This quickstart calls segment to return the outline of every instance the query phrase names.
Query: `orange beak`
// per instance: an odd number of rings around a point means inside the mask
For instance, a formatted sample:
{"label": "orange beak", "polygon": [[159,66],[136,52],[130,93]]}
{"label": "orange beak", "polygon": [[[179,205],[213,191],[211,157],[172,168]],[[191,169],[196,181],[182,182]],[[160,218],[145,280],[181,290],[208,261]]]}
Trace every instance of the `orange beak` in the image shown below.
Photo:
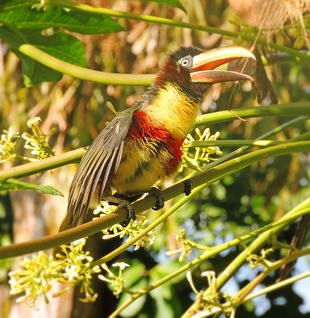
{"label": "orange beak", "polygon": [[238,59],[245,58],[256,60],[254,55],[246,49],[241,47],[227,47],[225,48],[220,48],[209,51],[207,51],[193,57],[193,65],[190,70],[190,74],[192,82],[208,83],[212,84],[216,83],[234,81],[243,81],[248,80],[253,81],[252,77],[246,74],[237,71],[219,70],[214,69],[222,65]]}

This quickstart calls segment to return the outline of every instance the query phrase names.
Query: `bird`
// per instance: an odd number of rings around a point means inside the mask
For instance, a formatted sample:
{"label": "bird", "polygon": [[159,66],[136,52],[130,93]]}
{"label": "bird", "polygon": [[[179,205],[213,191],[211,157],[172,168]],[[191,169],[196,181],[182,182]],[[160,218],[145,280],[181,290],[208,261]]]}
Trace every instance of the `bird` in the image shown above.
{"label": "bird", "polygon": [[[129,219],[134,217],[134,212],[130,203],[143,194],[148,193],[157,182],[173,176],[177,170],[182,158],[182,143],[194,126],[195,120],[204,96],[210,87],[215,83],[237,81],[253,81],[252,77],[239,71],[216,69],[222,65],[240,59],[255,59],[254,55],[247,49],[240,47],[222,47],[211,50],[204,50],[200,48],[183,46],[166,56],[153,82],[133,105],[120,113],[103,129],[92,143],[83,157],[69,189],[67,212],[60,226],[59,232],[93,220],[92,210],[102,200],[127,208]],[[158,206],[162,208],[163,202],[159,198]]]}

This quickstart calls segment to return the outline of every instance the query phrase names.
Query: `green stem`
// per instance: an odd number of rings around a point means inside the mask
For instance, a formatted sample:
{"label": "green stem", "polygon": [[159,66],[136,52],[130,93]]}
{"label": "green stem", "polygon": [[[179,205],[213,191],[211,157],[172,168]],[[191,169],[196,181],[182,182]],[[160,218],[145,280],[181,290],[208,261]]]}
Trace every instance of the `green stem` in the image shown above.
{"label": "green stem", "polygon": [[208,140],[206,141],[193,141],[189,142],[186,146],[186,148],[208,147],[216,146],[223,147],[247,146],[268,147],[268,146],[279,145],[283,143],[286,143],[287,141],[262,140]]}
{"label": "green stem", "polygon": [[[253,293],[249,295],[243,299],[242,303],[253,299],[266,294],[274,291],[294,283],[310,276],[310,271],[305,273],[304,273],[287,279],[278,283],[274,284],[271,286],[264,288],[258,292],[254,293]],[[307,254],[305,255],[307,255],[310,253],[308,248]]]}
{"label": "green stem", "polygon": [[78,162],[86,151],[86,148],[81,148],[71,151],[52,157],[51,157],[34,162],[27,163],[19,166],[13,167],[7,170],[0,171],[0,179],[20,178],[38,173],[49,170],[57,168],[61,166],[69,164]]}
{"label": "green stem", "polygon": [[135,85],[146,86],[151,83],[155,76],[146,74],[141,74],[138,76],[134,74],[118,74],[92,70],[71,64],[50,55],[39,49],[33,45],[29,44],[23,44],[19,46],[18,50],[26,56],[31,58],[36,61],[50,68],[65,74],[81,79],[105,84],[124,85]]}
{"label": "green stem", "polygon": [[167,25],[174,27],[186,28],[194,30],[204,31],[210,33],[214,33],[219,34],[226,37],[233,38],[242,39],[250,43],[259,43],[265,47],[269,47],[274,49],[278,51],[286,52],[291,55],[303,59],[310,60],[310,55],[295,50],[278,44],[271,41],[267,41],[261,38],[255,36],[251,36],[242,32],[234,32],[213,27],[178,21],[166,18],[145,15],[119,11],[114,10],[105,8],[96,8],[88,5],[82,4],[77,4],[73,2],[61,1],[51,1],[51,4],[69,8],[76,10],[103,15],[107,15],[112,17],[137,20],[148,22],[156,24],[160,24]]}
{"label": "green stem", "polygon": [[[234,239],[230,241],[210,248],[204,253],[182,267],[161,279],[132,295],[130,299],[124,303],[113,313],[111,317],[116,317],[126,308],[133,302],[138,298],[146,294],[169,281],[189,270],[202,262],[207,260],[232,247],[240,244],[254,238],[259,235],[280,225],[285,226],[300,217],[310,212],[310,206],[307,207],[298,211],[288,217],[287,216],[283,217],[276,222],[272,223],[250,233]],[[307,203],[310,205],[310,202]]]}
{"label": "green stem", "polygon": [[[237,303],[235,301],[233,304],[234,308],[243,303],[250,300],[266,294],[278,289],[282,288],[290,284],[294,283],[298,281],[306,278],[310,276],[310,272],[306,272],[306,273],[301,274],[285,280],[279,283],[273,284],[273,285],[266,288],[261,289],[260,291],[252,294],[245,298],[241,301]],[[232,303],[228,301],[228,303],[221,304],[221,306],[215,307],[211,307],[213,308],[209,312],[205,311],[203,317],[214,317],[218,314],[223,313],[223,311],[228,309],[232,307]]]}
{"label": "green stem", "polygon": [[[193,141],[189,142],[186,146],[187,148],[208,147],[216,146],[223,147],[248,146],[247,147],[253,146],[260,147],[265,147],[283,144],[283,143],[287,143],[289,141],[277,141],[269,139],[270,140],[264,139],[256,139],[254,140],[217,140],[197,141]],[[291,142],[293,142],[305,140],[309,140],[310,138],[310,132],[306,132],[304,133],[299,135],[295,137],[290,139]]]}
{"label": "green stem", "polygon": [[207,125],[225,122],[226,121],[236,120],[239,116],[244,119],[253,117],[278,116],[290,117],[303,116],[310,116],[310,102],[305,101],[303,102],[290,103],[282,105],[273,105],[257,107],[243,108],[237,109],[232,112],[228,110],[205,114],[197,117],[196,122],[196,126],[203,125]]}
{"label": "green stem", "polygon": [[[270,238],[280,232],[283,228],[287,226],[287,222],[274,226],[272,229],[265,232],[261,235],[254,241],[241,253],[236,257],[234,261],[230,263],[220,276],[218,277],[217,282],[217,289],[220,289],[240,267],[246,260],[247,256],[253,253],[263,246],[268,240]],[[304,212],[309,213],[310,203],[310,199],[307,199],[293,209],[285,215],[282,219],[284,221],[295,215],[301,211]],[[208,293],[208,291],[205,292]]]}
{"label": "green stem", "polygon": [[[220,169],[221,171],[220,178],[232,173],[233,172],[238,171],[252,164],[258,160],[265,158],[276,156],[284,155],[288,149],[292,149],[299,145],[303,144],[304,146],[303,150],[299,149],[302,151],[308,151],[308,145],[310,148],[310,141],[302,141],[304,142],[288,143],[274,146],[263,149],[260,149],[254,152],[246,154],[241,156],[222,163],[213,168],[209,169],[206,171],[191,178],[191,181],[194,187],[195,186],[199,185],[201,179],[204,179],[204,183],[209,186],[209,180],[212,183],[218,180],[219,174],[218,176],[217,170]],[[258,155],[260,158],[256,157]]]}
{"label": "green stem", "polygon": [[[19,178],[56,168],[68,164],[78,162],[86,151],[86,148],[81,148],[62,154],[35,162],[25,164],[5,170],[0,171],[0,179],[15,178]],[[265,107],[261,107],[241,108],[234,111],[238,116],[246,118],[246,116],[251,116],[258,117],[266,115],[266,110],[270,115],[279,116],[291,116],[301,114],[310,116],[310,102],[303,102],[301,103],[294,103],[282,105],[277,105]],[[228,111],[219,111],[221,112],[211,113],[198,117],[196,121],[196,125],[200,125],[204,124],[211,125],[220,122],[236,119],[235,115]],[[255,140],[255,141],[268,138],[274,134],[308,119],[306,117],[302,116],[294,119],[272,130]],[[232,154],[221,158],[212,164],[208,165],[208,169],[233,157]],[[243,151],[242,148],[233,152],[233,155],[239,154]],[[302,136],[294,138],[294,141],[298,141]],[[220,142],[225,144],[225,140]]]}
{"label": "green stem", "polygon": [[[307,117],[303,116],[302,116],[295,118],[267,132],[255,139],[255,141],[260,141],[275,135],[278,133],[282,132],[286,129],[293,127],[307,120]],[[215,167],[220,164],[235,157],[235,156],[239,155],[239,156],[246,151],[249,147],[247,146],[243,146],[239,148],[222,157],[221,157],[217,160],[209,164],[205,167],[205,170]],[[290,141],[298,141],[297,137],[291,139]]]}
{"label": "green stem", "polygon": [[[220,290],[222,287],[233,275],[246,261],[247,257],[252,254],[260,248],[273,236],[280,232],[283,228],[287,226],[288,222],[284,222],[275,226],[271,229],[263,233],[256,239],[227,266],[225,270],[221,273],[217,279],[217,290]],[[301,211],[309,213],[310,209],[310,199],[307,199],[299,205],[293,209],[283,217],[280,219],[283,221],[287,221],[290,217],[294,216]],[[196,310],[200,306],[197,300],[187,311],[184,315],[184,318],[190,317],[190,313]],[[208,295],[212,292],[209,287],[203,294],[203,298],[207,299]]]}
{"label": "green stem", "polygon": [[271,273],[282,267],[284,265],[290,262],[298,259],[303,256],[310,255],[310,248],[304,248],[306,249],[296,251],[290,255],[283,258],[268,265],[257,277],[241,290],[234,296],[238,299],[237,303],[241,303],[247,299],[251,299],[259,296],[265,293],[273,291],[283,287],[288,284],[280,284],[283,282],[277,283],[272,285],[267,288],[265,288],[259,292],[251,295],[253,296],[249,298],[249,295],[254,289],[257,286]]}
{"label": "green stem", "polygon": [[[111,227],[114,224],[124,221],[127,217],[127,210],[123,208],[117,210],[113,213],[101,218],[81,225],[77,227],[63,232],[33,240],[28,242],[20,243],[9,246],[0,247],[0,254],[2,258],[14,257],[58,246],[96,233],[105,228]],[[246,167],[262,159],[289,154],[296,152],[303,152],[310,151],[310,141],[300,141],[290,144],[290,143],[278,145],[258,150],[252,153],[246,154],[237,158],[232,159],[193,177],[189,179],[193,188],[203,185],[207,186],[219,180],[225,176],[241,170]],[[152,195],[144,199],[134,203],[133,207],[137,214],[150,208],[156,204],[156,197]],[[180,182],[163,191],[165,200],[171,199],[184,192],[184,184]]]}

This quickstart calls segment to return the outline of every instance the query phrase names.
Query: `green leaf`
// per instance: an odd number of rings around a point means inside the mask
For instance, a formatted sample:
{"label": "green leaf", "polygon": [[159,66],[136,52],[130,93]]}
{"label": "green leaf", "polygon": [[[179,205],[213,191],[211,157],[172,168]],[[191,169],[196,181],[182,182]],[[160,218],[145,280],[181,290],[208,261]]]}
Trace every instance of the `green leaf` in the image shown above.
{"label": "green leaf", "polygon": [[47,81],[55,81],[57,82],[62,79],[63,74],[34,61],[34,60],[22,54],[18,51],[13,49],[14,53],[19,57],[22,62],[22,68],[24,83],[25,87],[30,87],[37,84]]}
{"label": "green leaf", "polygon": [[[88,67],[83,44],[77,39],[71,35],[60,32],[56,32],[50,36],[43,36],[40,31],[46,28],[55,27],[64,28],[68,30],[83,33],[106,33],[124,30],[121,26],[109,17],[75,11],[54,7],[50,7],[46,10],[33,8],[33,2],[26,2],[14,1],[5,1],[0,4],[0,21],[4,24],[0,29],[0,37],[5,41],[10,43],[15,54],[21,59],[24,81],[24,85],[27,87],[46,81],[59,81],[62,77],[62,73],[49,68],[21,54],[18,49],[21,44],[30,43],[49,54],[66,62],[82,67]],[[29,5],[26,8],[25,3]]]}
{"label": "green leaf", "polygon": [[63,196],[63,194],[59,191],[51,186],[45,186],[32,184],[25,182],[20,181],[12,178],[5,180],[0,180],[0,191],[7,191],[28,190],[36,190],[43,193],[52,195]]}
{"label": "green leaf", "polygon": [[25,7],[22,5],[14,7],[12,10],[7,10],[6,4],[0,6],[0,22],[13,25],[20,29],[37,29],[41,30],[49,28],[62,28],[74,32],[86,34],[98,34],[124,31],[123,27],[119,25],[116,21],[107,16],[98,15],[90,13],[64,9],[56,7],[48,7],[48,9],[42,9],[40,10],[29,7]]}
{"label": "green leaf", "polygon": [[60,32],[57,32],[50,36],[43,36],[38,30],[19,30],[11,26],[10,28],[4,26],[0,28],[0,38],[3,38],[6,42],[10,43],[15,54],[21,59],[24,81],[24,85],[27,87],[46,81],[59,81],[62,77],[62,73],[49,68],[41,64],[22,54],[18,51],[18,47],[22,44],[27,43],[33,44],[42,50],[51,55],[72,64],[84,67],[88,67],[86,59],[85,50],[83,44],[77,39],[71,35]]}
{"label": "green leaf", "polygon": [[46,81],[59,81],[62,77],[62,73],[51,69],[41,64],[36,62],[32,59],[27,57],[19,52],[18,49],[19,46],[24,43],[29,43],[25,35],[15,28],[11,26],[9,27],[3,25],[0,29],[0,38],[7,42],[11,44],[13,52],[21,59],[22,63],[22,68],[24,81],[24,85],[27,87]]}
{"label": "green leaf", "polygon": [[34,4],[32,0],[1,0],[0,7],[0,12],[9,11],[19,8],[24,7],[34,6],[32,5]]}
{"label": "green leaf", "polygon": [[30,34],[26,35],[28,42],[34,45],[43,51],[57,58],[69,63],[82,67],[88,67],[86,59],[85,49],[83,44],[76,38],[71,35],[61,32],[57,32],[50,36],[43,36],[39,31],[32,32]]}

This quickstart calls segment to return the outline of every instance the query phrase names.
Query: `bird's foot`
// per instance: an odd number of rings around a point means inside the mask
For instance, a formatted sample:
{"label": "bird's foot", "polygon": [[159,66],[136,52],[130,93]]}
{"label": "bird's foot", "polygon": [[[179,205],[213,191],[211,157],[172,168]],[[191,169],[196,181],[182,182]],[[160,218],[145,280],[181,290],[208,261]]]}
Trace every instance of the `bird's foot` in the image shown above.
{"label": "bird's foot", "polygon": [[134,208],[132,206],[131,202],[125,199],[114,196],[110,196],[104,199],[110,203],[110,204],[117,205],[119,209],[120,208],[126,208],[128,212],[128,216],[127,217],[124,221],[120,223],[123,227],[125,227],[129,224],[130,220],[135,220],[136,218],[136,216]]}
{"label": "bird's foot", "polygon": [[155,210],[158,210],[164,207],[164,199],[163,192],[159,189],[157,187],[153,186],[148,193],[155,196],[157,200],[156,205],[151,209]]}
{"label": "bird's foot", "polygon": [[123,207],[127,209],[128,213],[127,217],[124,221],[120,223],[121,226],[126,227],[129,223],[132,220],[136,220],[136,216],[135,211],[130,202],[128,200],[127,202],[119,205],[119,207]]}
{"label": "bird's foot", "polygon": [[190,195],[192,191],[192,182],[189,180],[185,180],[183,181],[184,187],[184,192],[186,196]]}
{"label": "bird's foot", "polygon": [[[133,194],[132,195],[115,193],[115,194],[104,198],[104,200],[110,203],[111,204],[116,205],[120,208],[126,208],[128,212],[128,215],[126,220],[120,223],[121,225],[125,227],[129,224],[130,220],[135,220],[136,218],[135,210],[132,206],[131,202],[133,202],[140,198],[143,193]],[[156,187],[152,187],[148,193],[155,196],[157,200],[156,204],[153,208],[154,210],[158,210],[164,207],[164,199],[162,191]]]}

